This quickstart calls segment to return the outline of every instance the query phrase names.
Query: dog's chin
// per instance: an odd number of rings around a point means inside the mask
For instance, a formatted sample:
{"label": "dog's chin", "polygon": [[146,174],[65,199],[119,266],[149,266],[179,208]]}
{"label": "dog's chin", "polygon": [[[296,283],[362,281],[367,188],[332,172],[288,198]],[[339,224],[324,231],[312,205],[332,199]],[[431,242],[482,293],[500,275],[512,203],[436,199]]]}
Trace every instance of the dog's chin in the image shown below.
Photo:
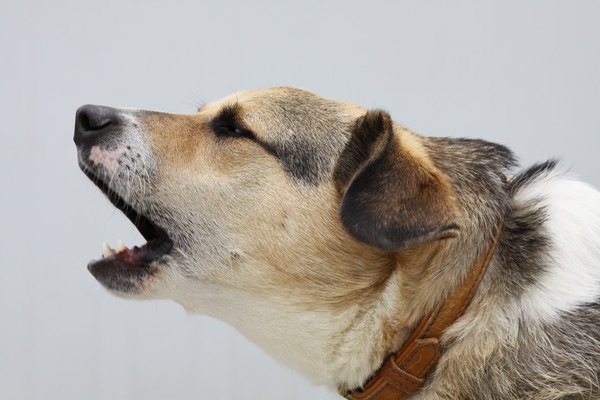
{"label": "dog's chin", "polygon": [[88,269],[93,276],[106,288],[117,295],[125,296],[138,295],[147,290],[149,285],[157,280],[159,271],[158,265],[171,250],[174,244],[167,238],[156,239],[151,240],[141,247],[125,248],[113,254],[91,262],[88,265]]}

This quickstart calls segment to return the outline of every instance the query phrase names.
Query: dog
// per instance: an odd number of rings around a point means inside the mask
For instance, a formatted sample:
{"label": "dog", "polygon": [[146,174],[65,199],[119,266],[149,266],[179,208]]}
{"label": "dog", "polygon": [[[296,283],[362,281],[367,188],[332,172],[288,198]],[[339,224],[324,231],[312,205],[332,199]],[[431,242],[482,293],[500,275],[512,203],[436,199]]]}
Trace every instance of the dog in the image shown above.
{"label": "dog", "polygon": [[[95,278],[112,293],[127,298],[173,299],[191,313],[203,313],[226,321],[273,356],[316,382],[338,388],[343,396],[354,399],[585,399],[600,398],[600,192],[570,177],[555,159],[519,171],[513,154],[507,147],[481,140],[419,136],[393,121],[388,113],[328,99],[292,87],[241,92],[201,107],[194,115],[179,115],[87,105],[76,111],[75,138],[80,168],[138,229],[148,243],[130,248],[119,242],[115,250],[105,244],[102,257],[87,266]],[[470,293],[436,338],[417,338],[418,343],[433,343],[430,369],[412,373],[394,358],[432,312],[437,313],[461,287]],[[375,376],[379,388],[369,391]],[[402,392],[404,386],[415,384],[414,390]],[[412,365],[426,356],[412,356]],[[478,279],[468,278],[476,268]]]}

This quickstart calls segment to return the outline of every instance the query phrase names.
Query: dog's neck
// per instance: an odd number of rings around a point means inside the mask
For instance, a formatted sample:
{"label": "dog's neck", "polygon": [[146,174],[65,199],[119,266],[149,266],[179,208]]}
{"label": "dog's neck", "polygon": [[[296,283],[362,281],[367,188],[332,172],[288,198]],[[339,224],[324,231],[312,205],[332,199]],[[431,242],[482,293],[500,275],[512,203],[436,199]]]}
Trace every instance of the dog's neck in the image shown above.
{"label": "dog's neck", "polygon": [[500,235],[502,225],[500,223],[489,247],[474,263],[464,281],[453,290],[443,304],[439,306],[423,318],[415,330],[397,353],[390,355],[379,369],[368,380],[360,389],[348,390],[340,386],[340,394],[351,400],[387,400],[391,399],[400,400],[407,398],[417,391],[422,387],[429,372],[435,368],[441,352],[440,340],[443,332],[461,317],[470,303],[491,261]]}
{"label": "dog's neck", "polygon": [[335,387],[341,382],[352,382],[358,385],[375,370],[383,356],[380,333],[384,328],[382,324],[383,319],[379,311],[369,314],[361,307],[352,307],[334,314],[326,311],[308,311],[300,306],[296,307],[285,304],[275,304],[240,291],[214,286],[206,286],[200,295],[176,299],[188,312],[208,315],[221,320],[234,327],[249,340],[258,345],[274,358],[298,371],[315,383]]}

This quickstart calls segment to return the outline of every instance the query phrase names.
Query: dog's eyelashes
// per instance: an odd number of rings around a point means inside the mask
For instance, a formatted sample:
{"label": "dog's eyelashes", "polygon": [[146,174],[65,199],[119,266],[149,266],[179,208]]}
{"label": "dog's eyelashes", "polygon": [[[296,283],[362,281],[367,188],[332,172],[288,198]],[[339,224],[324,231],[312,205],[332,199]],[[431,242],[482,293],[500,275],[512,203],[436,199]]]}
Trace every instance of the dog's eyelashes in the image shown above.
{"label": "dog's eyelashes", "polygon": [[218,124],[213,127],[214,132],[218,137],[239,138],[243,138],[254,139],[254,134],[249,130],[237,125],[222,124]]}
{"label": "dog's eyelashes", "polygon": [[224,107],[214,119],[209,123],[217,137],[226,138],[239,138],[256,139],[254,134],[244,126],[240,118],[240,110],[238,104],[232,104]]}

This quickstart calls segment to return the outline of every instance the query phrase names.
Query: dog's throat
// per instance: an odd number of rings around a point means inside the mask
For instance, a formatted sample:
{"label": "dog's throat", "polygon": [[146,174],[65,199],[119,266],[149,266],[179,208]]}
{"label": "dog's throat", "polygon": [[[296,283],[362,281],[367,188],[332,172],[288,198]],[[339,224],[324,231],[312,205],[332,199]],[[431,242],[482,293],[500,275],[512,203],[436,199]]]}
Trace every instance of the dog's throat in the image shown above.
{"label": "dog's throat", "polygon": [[463,283],[451,293],[446,302],[425,316],[399,351],[389,356],[383,364],[365,384],[362,389],[348,390],[340,388],[339,393],[344,397],[350,400],[402,400],[408,398],[422,387],[429,372],[435,367],[440,356],[440,339],[444,331],[462,316],[472,299],[491,261],[502,230],[502,223],[499,223],[492,241],[488,249],[477,259]]}

